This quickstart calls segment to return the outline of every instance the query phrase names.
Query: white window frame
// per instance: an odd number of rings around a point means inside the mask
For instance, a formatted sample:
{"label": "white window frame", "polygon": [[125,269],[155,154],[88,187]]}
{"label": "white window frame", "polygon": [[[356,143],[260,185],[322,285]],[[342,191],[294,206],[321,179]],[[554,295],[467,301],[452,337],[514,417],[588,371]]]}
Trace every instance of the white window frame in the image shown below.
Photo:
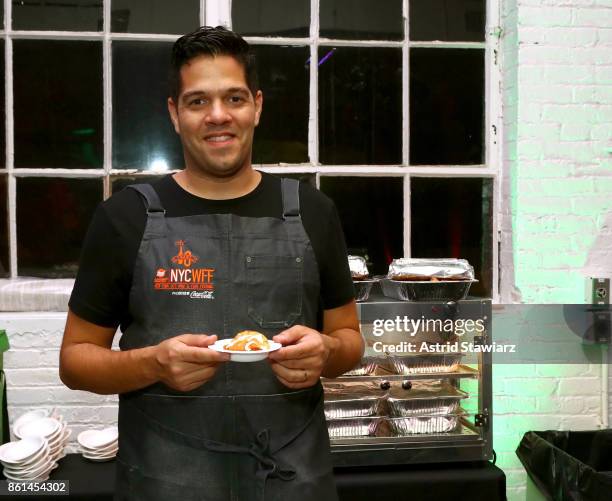
{"label": "white window frame", "polygon": [[[409,0],[403,0],[403,19],[406,36],[403,41],[339,40],[318,37],[320,0],[310,0],[311,22],[309,38],[245,37],[249,43],[260,44],[309,46],[311,59],[309,89],[308,148],[309,162],[300,164],[254,165],[263,171],[273,173],[309,173],[315,175],[318,189],[321,176],[399,177],[403,179],[404,201],[404,256],[410,256],[410,177],[469,178],[487,178],[493,181],[492,261],[493,271],[492,295],[494,302],[499,302],[499,232],[502,154],[501,71],[499,53],[500,0],[487,0],[485,34],[485,42],[408,42]],[[6,167],[0,169],[0,175],[7,174],[8,195],[9,267],[11,278],[17,278],[16,179],[30,177],[103,178],[104,199],[110,195],[110,175],[147,176],[153,172],[112,168],[112,84],[111,45],[113,41],[175,41],[179,35],[110,33],[111,9],[110,0],[103,0],[103,32],[53,31],[12,31],[12,0],[4,0],[5,29],[0,34],[5,40]],[[14,39],[94,40],[103,42],[103,132],[104,136],[103,165],[101,169],[14,168],[13,74],[13,44]],[[359,47],[393,47],[402,49],[402,164],[396,165],[321,165],[318,156],[318,46],[327,45]],[[436,48],[476,48],[485,50],[485,164],[471,166],[409,166],[409,49],[415,47]],[[231,0],[200,0],[200,24],[231,26]]]}

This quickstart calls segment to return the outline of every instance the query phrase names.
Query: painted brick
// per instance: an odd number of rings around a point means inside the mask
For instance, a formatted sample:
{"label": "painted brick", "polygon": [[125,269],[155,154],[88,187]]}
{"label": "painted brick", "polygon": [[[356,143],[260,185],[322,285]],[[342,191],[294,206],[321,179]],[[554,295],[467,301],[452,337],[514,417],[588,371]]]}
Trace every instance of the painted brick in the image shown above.
{"label": "painted brick", "polygon": [[585,396],[598,395],[601,390],[601,383],[600,378],[593,377],[589,378],[564,378],[559,381],[559,393],[568,396]]}
{"label": "painted brick", "polygon": [[541,378],[532,380],[520,378],[506,378],[503,382],[503,387],[502,394],[507,395],[514,395],[524,397],[543,397],[549,395],[555,394],[558,388],[559,382],[558,380],[550,378]]}
{"label": "painted brick", "polygon": [[511,396],[507,397],[501,396],[495,399],[493,408],[496,416],[511,413],[518,413],[531,412],[535,409],[537,409],[536,404],[536,397],[517,397]]}
{"label": "painted brick", "polygon": [[595,123],[595,119],[593,115],[592,110],[588,107],[576,104],[567,105],[547,104],[542,105],[542,119],[545,121],[550,121],[558,123],[570,122],[574,123],[589,124]]}
{"label": "painted brick", "polygon": [[32,369],[5,370],[7,383],[14,387],[29,386],[37,386],[60,385],[62,384],[59,378],[59,372],[57,368],[36,368]]}
{"label": "painted brick", "polygon": [[518,13],[518,23],[519,27],[526,26],[548,27],[557,26],[566,26],[570,25],[572,18],[572,9],[568,7],[560,7],[552,9],[543,7],[528,7],[520,6]]}
{"label": "painted brick", "polygon": [[597,66],[594,71],[594,83],[601,85],[608,85],[612,84],[612,66]]}
{"label": "painted brick", "polygon": [[[555,28],[538,29],[543,35],[544,41],[548,44],[552,46],[573,48],[580,47],[592,46],[596,44],[598,40],[598,35],[597,31],[590,28],[576,28],[568,29],[564,27],[553,27]],[[525,30],[521,30],[522,35]]]}
{"label": "painted brick", "polygon": [[592,124],[584,124],[564,123],[561,127],[560,138],[561,140],[570,141],[576,141],[587,140],[591,138]]}
{"label": "painted brick", "polygon": [[552,84],[557,84],[562,83],[571,84],[590,83],[594,81],[595,69],[592,65],[579,64],[575,64],[571,65],[556,65],[546,66],[544,69],[544,79]]}
{"label": "painted brick", "polygon": [[[592,9],[574,9],[572,25],[577,26],[594,27],[609,28],[612,24],[612,9],[608,8],[594,8]],[[610,5],[606,6],[610,8]]]}
{"label": "painted brick", "polygon": [[585,261],[584,253],[563,253],[553,254],[548,254],[542,265],[543,269],[554,269],[574,267],[579,267],[583,265]]}
{"label": "painted brick", "polygon": [[543,364],[536,366],[536,372],[538,376],[553,377],[576,377],[580,376],[591,377],[599,377],[601,373],[601,369],[600,366],[595,366],[591,364],[587,365],[583,364],[561,364],[559,365]]}

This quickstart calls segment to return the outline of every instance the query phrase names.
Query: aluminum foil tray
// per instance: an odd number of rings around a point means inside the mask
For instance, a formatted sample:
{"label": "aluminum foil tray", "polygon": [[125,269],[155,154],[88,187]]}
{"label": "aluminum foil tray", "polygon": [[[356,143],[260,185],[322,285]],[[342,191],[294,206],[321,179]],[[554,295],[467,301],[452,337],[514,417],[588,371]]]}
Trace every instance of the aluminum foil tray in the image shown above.
{"label": "aluminum foil tray", "polygon": [[472,284],[478,280],[464,280],[442,281],[433,282],[431,281],[402,281],[387,279],[380,279],[382,291],[385,296],[395,299],[406,301],[458,301],[466,297]]}
{"label": "aluminum foil tray", "polygon": [[372,375],[376,371],[377,365],[377,358],[365,356],[361,360],[357,366],[351,370],[343,374],[345,376],[357,376]]}
{"label": "aluminum foil tray", "polygon": [[396,374],[405,375],[423,373],[446,373],[456,371],[459,366],[463,354],[449,354],[445,353],[439,354],[429,354],[399,355],[390,353],[388,355],[393,370]]}
{"label": "aluminum foil tray", "polygon": [[401,436],[420,434],[443,433],[447,433],[455,431],[460,427],[460,414],[453,415],[431,416],[422,416],[386,418],[386,421],[394,435]]}
{"label": "aluminum foil tray", "polygon": [[390,415],[393,417],[409,417],[423,415],[442,415],[453,414],[458,411],[461,400],[467,398],[468,394],[456,388],[445,381],[425,380],[421,381],[414,381],[410,390],[405,390],[400,387],[392,387],[387,397],[387,403]]}
{"label": "aluminum foil tray", "polygon": [[365,383],[335,383],[324,385],[324,410],[326,419],[336,419],[370,417],[377,415],[386,396],[387,391],[381,391],[379,387]]}
{"label": "aluminum foil tray", "polygon": [[369,280],[353,280],[353,284],[355,292],[355,298],[357,302],[363,302],[368,300],[373,284],[377,282],[378,280],[367,279]]}
{"label": "aluminum foil tray", "polygon": [[356,437],[375,436],[379,425],[383,418],[379,417],[366,417],[362,418],[355,418],[333,419],[327,421],[328,430],[330,438],[349,437]]}

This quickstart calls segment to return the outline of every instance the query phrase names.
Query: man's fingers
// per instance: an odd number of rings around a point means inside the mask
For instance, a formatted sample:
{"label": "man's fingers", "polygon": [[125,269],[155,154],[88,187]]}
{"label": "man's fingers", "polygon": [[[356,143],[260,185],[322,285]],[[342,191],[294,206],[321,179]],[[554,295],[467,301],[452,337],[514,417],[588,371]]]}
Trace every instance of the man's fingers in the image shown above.
{"label": "man's fingers", "polygon": [[316,357],[305,357],[307,358],[297,359],[298,360],[292,359],[288,360],[276,361],[271,360],[271,363],[280,365],[288,369],[294,369],[309,370],[307,369],[317,370],[317,368],[320,364],[320,358]]}
{"label": "man's fingers", "polygon": [[214,343],[217,339],[217,335],[193,334],[184,334],[176,337],[175,339],[181,342],[186,345],[190,346],[199,347],[206,347]]}
{"label": "man's fingers", "polygon": [[283,345],[289,345],[295,343],[304,336],[308,333],[308,328],[300,325],[296,325],[274,336],[273,337],[273,341],[279,343]]}
{"label": "man's fingers", "polygon": [[204,347],[184,346],[181,352],[181,357],[183,361],[193,363],[219,363],[228,361],[230,359],[230,355],[226,353],[221,353]]}

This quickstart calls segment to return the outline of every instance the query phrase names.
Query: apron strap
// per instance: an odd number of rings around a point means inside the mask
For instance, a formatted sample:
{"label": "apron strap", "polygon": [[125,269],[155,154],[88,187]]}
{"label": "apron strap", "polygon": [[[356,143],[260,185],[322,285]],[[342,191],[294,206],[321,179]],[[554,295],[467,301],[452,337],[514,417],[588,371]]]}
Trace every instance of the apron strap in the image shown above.
{"label": "apron strap", "polygon": [[129,185],[125,188],[131,188],[138,192],[143,200],[147,214],[147,222],[143,236],[143,240],[162,238],[166,236],[166,225],[165,216],[166,212],[162,205],[158,195],[154,188],[149,184],[139,184]]}
{"label": "apron strap", "polygon": [[165,210],[162,205],[158,195],[154,188],[148,183],[141,184],[137,184],[129,185],[125,188],[130,188],[135,190],[141,195],[144,200],[146,209],[148,214],[161,212],[161,213],[165,214]]}
{"label": "apron strap", "polygon": [[300,218],[299,188],[299,181],[291,178],[282,178],[281,181],[282,198],[283,210],[283,219],[294,218]]}

